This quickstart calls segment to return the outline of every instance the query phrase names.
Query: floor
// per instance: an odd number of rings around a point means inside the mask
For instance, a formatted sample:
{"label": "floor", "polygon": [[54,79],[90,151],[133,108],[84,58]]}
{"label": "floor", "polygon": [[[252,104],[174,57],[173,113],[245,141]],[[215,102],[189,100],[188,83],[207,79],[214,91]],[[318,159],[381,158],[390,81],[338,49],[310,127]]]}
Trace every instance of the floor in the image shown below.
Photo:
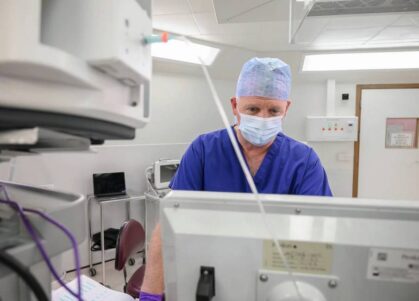
{"label": "floor", "polygon": [[[105,267],[106,285],[112,289],[123,292],[124,282],[123,271],[119,271],[115,270],[114,265],[114,259],[105,263]],[[127,265],[127,272],[128,278],[142,265],[143,259],[143,254],[136,254],[133,258],[135,259],[135,263],[133,266]],[[89,266],[81,270],[82,274],[86,275],[98,282],[102,282],[102,264],[97,264],[93,266],[95,267],[97,273],[94,277],[90,276],[89,271]],[[72,281],[75,277],[75,272],[73,271],[65,274],[63,280],[66,283]],[[58,282],[54,281],[52,284],[52,290],[59,288],[60,286]]]}

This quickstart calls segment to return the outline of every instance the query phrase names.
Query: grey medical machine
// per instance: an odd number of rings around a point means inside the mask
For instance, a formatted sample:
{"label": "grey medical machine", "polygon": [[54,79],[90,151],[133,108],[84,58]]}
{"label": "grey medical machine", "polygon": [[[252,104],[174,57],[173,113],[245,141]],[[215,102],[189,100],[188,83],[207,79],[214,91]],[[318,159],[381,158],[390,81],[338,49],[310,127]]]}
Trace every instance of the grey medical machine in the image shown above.
{"label": "grey medical machine", "polygon": [[171,301],[215,300],[266,301],[415,301],[419,300],[419,203],[415,201],[404,201],[272,195],[259,195],[267,211],[266,220],[277,237],[294,275],[302,299],[298,297],[294,284],[275,246],[253,195],[241,193],[224,193],[171,191],[161,203],[161,219],[163,244],[165,291],[167,299]]}
{"label": "grey medical machine", "polygon": [[[151,9],[151,0],[70,0],[29,0],[0,0],[0,161],[11,160],[9,180],[13,178],[15,168],[14,157],[46,151],[74,151],[89,150],[90,145],[101,144],[108,140],[134,139],[137,129],[144,127],[150,121],[150,85],[152,70],[151,47],[143,40],[152,34]],[[10,183],[3,183],[11,199],[26,207],[40,210],[66,226],[74,235],[79,243],[86,237],[86,209],[82,195],[54,191]],[[31,283],[41,282],[36,287],[49,295],[51,290],[51,277],[34,244],[27,234],[16,214],[8,206],[0,205],[0,247],[2,262],[11,266],[12,261],[17,272],[28,268],[33,276]],[[49,259],[71,248],[65,235],[36,215],[30,214],[30,219],[42,240]],[[10,270],[0,263],[0,301],[29,301],[36,300],[29,294],[29,288]],[[32,173],[30,167],[23,171],[28,175]],[[38,183],[43,179],[34,179]],[[0,197],[6,198],[1,192]]]}
{"label": "grey medical machine", "polygon": [[152,233],[159,220],[159,207],[160,201],[170,190],[169,185],[171,180],[175,174],[180,163],[180,161],[175,159],[162,159],[155,162],[153,165],[146,169],[146,174],[147,190],[145,194],[145,219],[146,241],[146,254],[148,249],[148,244],[151,238]]}
{"label": "grey medical machine", "polygon": [[[83,195],[55,191],[12,183],[0,182],[1,186],[5,187],[10,199],[15,201],[23,207],[38,209],[64,225],[74,236],[79,244],[86,239],[86,213]],[[14,212],[7,206],[0,204],[0,249],[15,258],[22,264],[27,267],[30,272],[35,275],[47,296],[50,296],[52,277],[35,244]],[[67,237],[58,229],[35,214],[27,214],[40,237],[50,259],[70,249],[71,245]],[[0,300],[9,301],[23,301],[36,300],[22,280],[11,270],[0,264]],[[4,193],[0,190],[0,198],[5,199]]]}

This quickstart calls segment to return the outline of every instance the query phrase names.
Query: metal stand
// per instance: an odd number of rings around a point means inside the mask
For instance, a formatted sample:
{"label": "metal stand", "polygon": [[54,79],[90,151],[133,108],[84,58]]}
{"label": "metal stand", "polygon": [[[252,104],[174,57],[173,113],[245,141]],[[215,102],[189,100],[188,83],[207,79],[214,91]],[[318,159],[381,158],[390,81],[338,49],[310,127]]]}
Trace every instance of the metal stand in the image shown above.
{"label": "metal stand", "polygon": [[105,261],[104,232],[104,217],[103,219],[104,207],[107,203],[108,204],[123,202],[125,203],[126,213],[127,219],[130,219],[130,202],[136,200],[140,201],[144,201],[146,197],[142,196],[125,195],[125,196],[112,197],[108,198],[98,198],[94,196],[88,196],[87,200],[88,202],[87,206],[88,208],[88,223],[89,233],[88,240],[89,262],[89,271],[91,276],[96,276],[96,269],[93,267],[91,246],[92,242],[92,211],[91,206],[93,200],[99,205],[100,209],[100,223],[101,245],[101,253],[102,275],[102,284],[106,285]]}

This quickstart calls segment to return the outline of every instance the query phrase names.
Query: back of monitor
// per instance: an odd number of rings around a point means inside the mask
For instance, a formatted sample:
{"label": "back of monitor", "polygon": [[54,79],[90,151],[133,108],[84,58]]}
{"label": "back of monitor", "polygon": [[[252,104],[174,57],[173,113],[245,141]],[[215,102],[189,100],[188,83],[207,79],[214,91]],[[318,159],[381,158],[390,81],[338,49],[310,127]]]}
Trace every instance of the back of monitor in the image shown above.
{"label": "back of monitor", "polygon": [[[415,301],[419,295],[419,205],[414,202],[348,199],[262,195],[266,207],[268,223],[273,226],[303,296],[312,301],[328,300]],[[213,267],[215,271],[215,300],[296,300],[292,281],[281,260],[252,195],[219,193],[173,191],[162,201],[161,212],[166,292],[169,300],[194,301],[201,267]]]}

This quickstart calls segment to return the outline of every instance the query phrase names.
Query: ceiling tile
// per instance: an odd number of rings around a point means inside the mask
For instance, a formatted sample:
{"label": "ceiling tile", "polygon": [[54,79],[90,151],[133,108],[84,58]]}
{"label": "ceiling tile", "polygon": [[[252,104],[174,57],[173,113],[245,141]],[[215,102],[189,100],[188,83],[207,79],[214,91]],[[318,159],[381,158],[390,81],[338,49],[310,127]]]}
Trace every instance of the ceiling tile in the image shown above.
{"label": "ceiling tile", "polygon": [[386,41],[387,42],[404,42],[408,41],[413,42],[419,42],[419,26],[399,26],[395,27],[390,27],[385,29],[378,35],[374,37],[371,41],[372,42]]}
{"label": "ceiling tile", "polygon": [[199,35],[194,37],[198,39],[220,43],[236,47],[239,47],[254,51],[274,51],[288,46],[288,42],[285,38],[285,40],[279,36],[272,36],[256,34],[239,35],[233,34],[227,34],[223,35]]}
{"label": "ceiling tile", "polygon": [[153,0],[152,3],[152,7],[153,11],[152,12],[154,16],[158,15],[173,14],[189,14],[190,10],[186,0]]}
{"label": "ceiling tile", "polygon": [[162,15],[153,17],[153,28],[160,30],[186,35],[196,35],[200,33],[193,19],[192,15]]}
{"label": "ceiling tile", "polygon": [[283,21],[288,20],[289,12],[289,1],[272,1],[260,0],[256,1],[236,1],[236,7],[229,8],[225,7],[226,1],[218,1],[217,6],[218,10],[216,11],[218,19],[220,23],[241,23],[256,22],[279,21]]}
{"label": "ceiling tile", "polygon": [[419,26],[419,13],[414,13],[416,14],[404,14],[400,15],[400,17],[396,22],[391,25],[394,26]]}
{"label": "ceiling tile", "polygon": [[340,45],[344,46],[345,45],[349,46],[366,42],[378,32],[380,28],[360,28],[362,29],[336,30],[329,30],[329,29],[322,31],[320,35],[314,40],[313,45],[317,47],[322,45],[326,45],[333,46]]}
{"label": "ceiling tile", "polygon": [[320,17],[310,17],[306,19],[312,18],[319,19],[325,18],[330,20],[329,21],[327,26],[327,29],[333,29],[331,30],[340,29],[353,29],[375,27],[382,27],[390,25],[398,20],[399,15],[379,14],[379,15],[348,16]]}
{"label": "ceiling tile", "polygon": [[[160,15],[177,14],[190,14],[191,10],[187,1],[188,0],[153,0],[153,15],[156,16]],[[213,7],[212,0],[189,0],[192,7],[194,13],[211,12],[213,11]]]}
{"label": "ceiling tile", "polygon": [[271,1],[267,0],[213,0],[217,18],[220,23],[238,23],[255,22],[276,21],[287,20],[289,12],[289,1],[284,0],[280,1],[272,0]]}
{"label": "ceiling tile", "polygon": [[264,33],[271,33],[271,28],[276,32],[288,32],[288,22],[267,22],[245,23],[223,24],[218,24],[214,14],[210,13],[205,13],[201,14],[195,14],[201,33],[202,34],[212,35],[225,34],[255,34],[260,35]]}
{"label": "ceiling tile", "polygon": [[227,0],[229,1],[223,0],[213,0],[217,19],[222,23],[226,22],[230,17],[242,12],[247,11],[259,5],[266,1],[262,0]]}
{"label": "ceiling tile", "polygon": [[[214,13],[213,1],[211,0],[189,0],[192,6],[194,13],[197,13],[210,12]],[[187,0],[183,0],[185,1]]]}
{"label": "ceiling tile", "polygon": [[294,34],[293,39],[296,43],[301,44],[311,44],[321,33],[327,24],[329,20],[322,18],[307,18],[298,31],[297,34]]}
{"label": "ceiling tile", "polygon": [[242,31],[240,25],[234,24],[218,24],[215,15],[211,13],[204,13],[202,14],[195,14],[201,33],[202,34],[210,35],[223,34],[240,34]]}

